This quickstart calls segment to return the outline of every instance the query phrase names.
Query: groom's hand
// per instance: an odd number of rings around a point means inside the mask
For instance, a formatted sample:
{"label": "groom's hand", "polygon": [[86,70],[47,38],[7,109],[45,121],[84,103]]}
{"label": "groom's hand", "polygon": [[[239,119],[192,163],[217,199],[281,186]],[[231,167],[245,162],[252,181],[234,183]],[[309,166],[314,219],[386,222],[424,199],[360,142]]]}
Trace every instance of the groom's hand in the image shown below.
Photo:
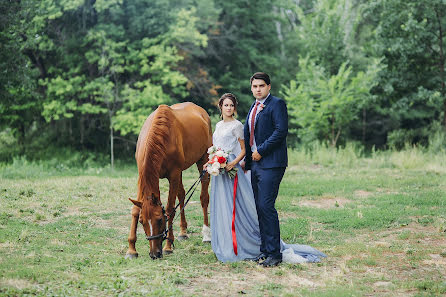
{"label": "groom's hand", "polygon": [[255,161],[259,161],[262,157],[257,151],[256,149],[256,151],[252,153],[252,160]]}
{"label": "groom's hand", "polygon": [[246,163],[244,160],[240,162],[240,165],[243,171],[246,173],[247,171],[245,168]]}

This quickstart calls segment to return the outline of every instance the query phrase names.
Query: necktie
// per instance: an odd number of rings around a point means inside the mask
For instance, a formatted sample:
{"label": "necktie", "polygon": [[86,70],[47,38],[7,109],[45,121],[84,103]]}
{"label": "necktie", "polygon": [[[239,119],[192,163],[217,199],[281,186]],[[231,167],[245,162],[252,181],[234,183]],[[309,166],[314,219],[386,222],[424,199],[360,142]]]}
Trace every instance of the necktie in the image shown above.
{"label": "necktie", "polygon": [[256,101],[256,103],[252,113],[251,120],[250,138],[250,146],[253,146],[254,136],[254,130],[255,126],[254,126],[256,115],[257,108],[260,103],[259,101]]}

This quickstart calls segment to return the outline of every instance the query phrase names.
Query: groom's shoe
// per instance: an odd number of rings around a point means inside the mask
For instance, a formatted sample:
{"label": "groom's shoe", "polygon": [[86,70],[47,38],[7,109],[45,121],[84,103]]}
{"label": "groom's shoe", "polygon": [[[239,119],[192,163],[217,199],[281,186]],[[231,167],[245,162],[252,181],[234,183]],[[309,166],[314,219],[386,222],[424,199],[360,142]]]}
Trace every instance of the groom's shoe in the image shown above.
{"label": "groom's shoe", "polygon": [[260,264],[264,267],[273,267],[279,265],[282,261],[282,259],[274,258],[270,256],[269,256]]}
{"label": "groom's shoe", "polygon": [[252,258],[248,258],[244,260],[256,262],[258,263],[266,259],[267,258],[265,254],[261,253],[263,254],[260,254],[259,256]]}

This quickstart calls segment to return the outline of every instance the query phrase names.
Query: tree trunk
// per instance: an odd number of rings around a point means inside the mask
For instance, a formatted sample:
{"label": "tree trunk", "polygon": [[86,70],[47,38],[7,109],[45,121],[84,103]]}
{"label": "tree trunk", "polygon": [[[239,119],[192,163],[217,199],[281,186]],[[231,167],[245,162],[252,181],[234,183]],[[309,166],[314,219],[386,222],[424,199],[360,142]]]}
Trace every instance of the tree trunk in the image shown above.
{"label": "tree trunk", "polygon": [[332,124],[331,127],[331,146],[334,147],[335,147],[335,118],[334,114],[332,114],[331,123]]}
{"label": "tree trunk", "polygon": [[114,142],[113,131],[112,120],[110,116],[110,158],[112,171],[114,168]]}
{"label": "tree trunk", "polygon": [[25,155],[26,152],[25,147],[25,125],[22,123],[20,123],[18,129],[18,139],[19,153],[21,156]]}
{"label": "tree trunk", "polygon": [[84,115],[81,114],[79,118],[79,125],[80,139],[79,141],[82,148],[84,148],[84,137],[85,133],[84,120]]}
{"label": "tree trunk", "polygon": [[367,109],[363,108],[362,126],[362,141],[363,145],[365,145],[366,133],[366,110]]}
{"label": "tree trunk", "polygon": [[439,11],[437,8],[436,13],[439,29],[439,53],[440,51],[439,60],[440,77],[441,81],[441,92],[443,100],[443,124],[445,131],[446,129],[446,100],[445,96],[446,94],[445,77],[445,73],[444,69],[445,65],[445,59],[443,45],[443,30],[441,22],[442,22],[443,15],[439,15]]}
{"label": "tree trunk", "polygon": [[[282,32],[281,24],[279,21],[275,21],[275,23],[277,34],[278,39],[280,43],[281,55],[281,59],[284,60],[285,56],[285,51],[284,40]],[[284,17],[284,12],[282,8],[281,7],[279,12],[279,8],[278,8],[274,6],[273,9],[273,10],[276,15],[280,15],[279,14],[283,17]]]}

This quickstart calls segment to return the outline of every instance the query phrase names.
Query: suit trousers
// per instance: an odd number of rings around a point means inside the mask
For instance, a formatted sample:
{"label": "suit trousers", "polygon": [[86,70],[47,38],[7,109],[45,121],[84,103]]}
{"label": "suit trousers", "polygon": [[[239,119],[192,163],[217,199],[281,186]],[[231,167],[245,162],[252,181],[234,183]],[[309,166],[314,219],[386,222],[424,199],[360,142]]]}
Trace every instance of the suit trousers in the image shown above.
{"label": "suit trousers", "polygon": [[282,255],[280,251],[280,230],[278,216],[275,206],[275,202],[278,194],[280,184],[285,172],[286,167],[268,168],[263,168],[259,166],[257,162],[253,161],[251,167],[251,180],[258,217],[261,240],[261,244],[260,251],[267,256],[279,259],[282,259]]}

